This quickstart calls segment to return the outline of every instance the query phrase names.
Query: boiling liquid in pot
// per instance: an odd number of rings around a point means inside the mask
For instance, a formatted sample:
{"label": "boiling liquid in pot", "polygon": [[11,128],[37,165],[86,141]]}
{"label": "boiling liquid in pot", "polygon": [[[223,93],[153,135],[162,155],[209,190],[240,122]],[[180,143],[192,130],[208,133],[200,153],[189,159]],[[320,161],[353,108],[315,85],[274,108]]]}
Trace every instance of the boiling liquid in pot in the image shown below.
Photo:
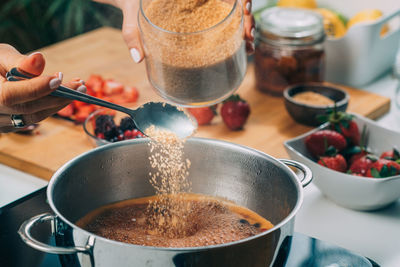
{"label": "boiling liquid in pot", "polygon": [[230,202],[202,195],[192,194],[181,194],[177,196],[168,196],[175,201],[181,202],[187,207],[185,214],[171,219],[180,227],[179,231],[166,231],[162,222],[153,220],[153,218],[159,218],[162,211],[149,204],[157,200],[157,196],[127,200],[101,207],[91,212],[79,220],[76,224],[83,229],[106,238],[122,242],[146,246],[167,247],[194,247],[221,244],[235,241],[256,235],[273,227],[271,223],[253,211]]}

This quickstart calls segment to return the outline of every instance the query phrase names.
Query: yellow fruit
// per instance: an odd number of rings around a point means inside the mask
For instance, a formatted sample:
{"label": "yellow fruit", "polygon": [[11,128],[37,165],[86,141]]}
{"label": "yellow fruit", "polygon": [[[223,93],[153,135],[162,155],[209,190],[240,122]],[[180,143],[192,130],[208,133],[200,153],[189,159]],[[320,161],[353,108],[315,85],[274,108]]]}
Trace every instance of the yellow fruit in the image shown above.
{"label": "yellow fruit", "polygon": [[319,8],[315,10],[323,16],[323,19],[324,27],[326,34],[330,37],[339,38],[346,34],[346,28],[343,22],[336,13],[324,8]]}
{"label": "yellow fruit", "polygon": [[317,7],[316,1],[314,0],[279,0],[277,4],[277,6],[285,7],[304,8],[308,8],[313,9]]}
{"label": "yellow fruit", "polygon": [[[381,11],[376,9],[367,9],[369,10],[364,10],[360,12],[355,15],[348,21],[348,25],[347,27],[349,28],[356,24],[363,22],[369,22],[374,21],[378,19],[383,15]],[[387,33],[389,29],[388,25],[386,24],[382,27],[381,34],[382,35],[383,35]]]}

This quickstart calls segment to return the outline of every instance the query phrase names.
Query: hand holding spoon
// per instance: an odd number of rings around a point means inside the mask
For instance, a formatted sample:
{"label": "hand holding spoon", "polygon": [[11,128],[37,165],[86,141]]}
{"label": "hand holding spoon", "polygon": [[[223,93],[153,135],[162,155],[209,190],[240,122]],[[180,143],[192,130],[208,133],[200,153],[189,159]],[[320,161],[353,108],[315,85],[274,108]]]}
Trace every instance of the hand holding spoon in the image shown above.
{"label": "hand holding spoon", "polygon": [[[142,133],[145,133],[146,129],[153,125],[158,129],[167,130],[173,132],[180,138],[184,138],[192,136],[197,127],[196,121],[188,116],[184,111],[180,110],[175,106],[166,103],[156,102],[149,102],[134,110],[91,96],[68,88],[61,85],[61,86],[50,94],[53,96],[61,97],[84,102],[89,104],[93,104],[123,112],[127,114],[131,117],[135,124]],[[8,81],[21,81],[19,80],[34,78],[28,74],[23,73],[16,68],[12,68],[6,75]]]}

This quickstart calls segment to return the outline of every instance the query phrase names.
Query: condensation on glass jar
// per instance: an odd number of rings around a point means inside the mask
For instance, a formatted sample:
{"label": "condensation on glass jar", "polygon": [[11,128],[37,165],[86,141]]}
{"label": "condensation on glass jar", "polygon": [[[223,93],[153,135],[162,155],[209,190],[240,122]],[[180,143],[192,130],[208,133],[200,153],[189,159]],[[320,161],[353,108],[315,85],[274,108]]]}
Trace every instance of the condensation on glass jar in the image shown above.
{"label": "condensation on glass jar", "polygon": [[260,22],[257,26],[257,33],[255,55],[255,71],[256,85],[259,90],[277,96],[281,96],[285,88],[289,85],[302,82],[318,82],[323,81],[325,65],[325,57],[323,44],[325,36],[322,17],[313,11],[302,9],[273,7],[262,12]]}

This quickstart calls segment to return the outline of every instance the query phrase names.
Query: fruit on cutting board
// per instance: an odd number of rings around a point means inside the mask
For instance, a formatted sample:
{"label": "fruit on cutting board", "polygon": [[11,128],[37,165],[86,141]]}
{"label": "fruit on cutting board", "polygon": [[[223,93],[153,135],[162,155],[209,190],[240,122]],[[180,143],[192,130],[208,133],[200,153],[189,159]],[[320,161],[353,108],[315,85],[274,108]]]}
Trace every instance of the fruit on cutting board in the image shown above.
{"label": "fruit on cutting board", "polygon": [[279,0],[276,6],[287,7],[306,8],[316,8],[317,6],[317,4],[315,0]]}
{"label": "fruit on cutting board", "polygon": [[[105,79],[99,75],[92,74],[85,83],[87,90],[87,94],[117,104],[122,105],[130,103],[135,103],[139,96],[139,92],[135,87],[131,86],[126,86],[119,82],[112,79]],[[78,101],[74,101],[56,114],[62,117],[68,118],[78,123],[83,123],[90,113],[99,108],[99,106],[93,105]]]}
{"label": "fruit on cutting board", "polygon": [[199,125],[203,125],[210,124],[212,120],[215,116],[217,114],[216,111],[217,106],[213,106],[209,107],[191,108],[189,108],[187,109],[191,115],[195,118],[198,124]]}
{"label": "fruit on cutting board", "polygon": [[[367,9],[359,12],[351,18],[349,20],[347,25],[347,29],[357,24],[365,22],[372,22],[381,18],[383,14],[380,10],[376,9]],[[381,36],[386,34],[389,30],[388,24],[384,24],[381,30]]]}
{"label": "fruit on cutting board", "polygon": [[337,13],[325,8],[317,8],[315,11],[322,15],[325,32],[329,37],[338,38],[339,38],[345,35],[347,29],[343,21]]}
{"label": "fruit on cutting board", "polygon": [[228,128],[232,130],[238,130],[242,129],[248,118],[250,114],[250,107],[248,103],[238,95],[236,94],[231,96],[226,100],[223,103],[221,110],[221,114],[223,121]]}

